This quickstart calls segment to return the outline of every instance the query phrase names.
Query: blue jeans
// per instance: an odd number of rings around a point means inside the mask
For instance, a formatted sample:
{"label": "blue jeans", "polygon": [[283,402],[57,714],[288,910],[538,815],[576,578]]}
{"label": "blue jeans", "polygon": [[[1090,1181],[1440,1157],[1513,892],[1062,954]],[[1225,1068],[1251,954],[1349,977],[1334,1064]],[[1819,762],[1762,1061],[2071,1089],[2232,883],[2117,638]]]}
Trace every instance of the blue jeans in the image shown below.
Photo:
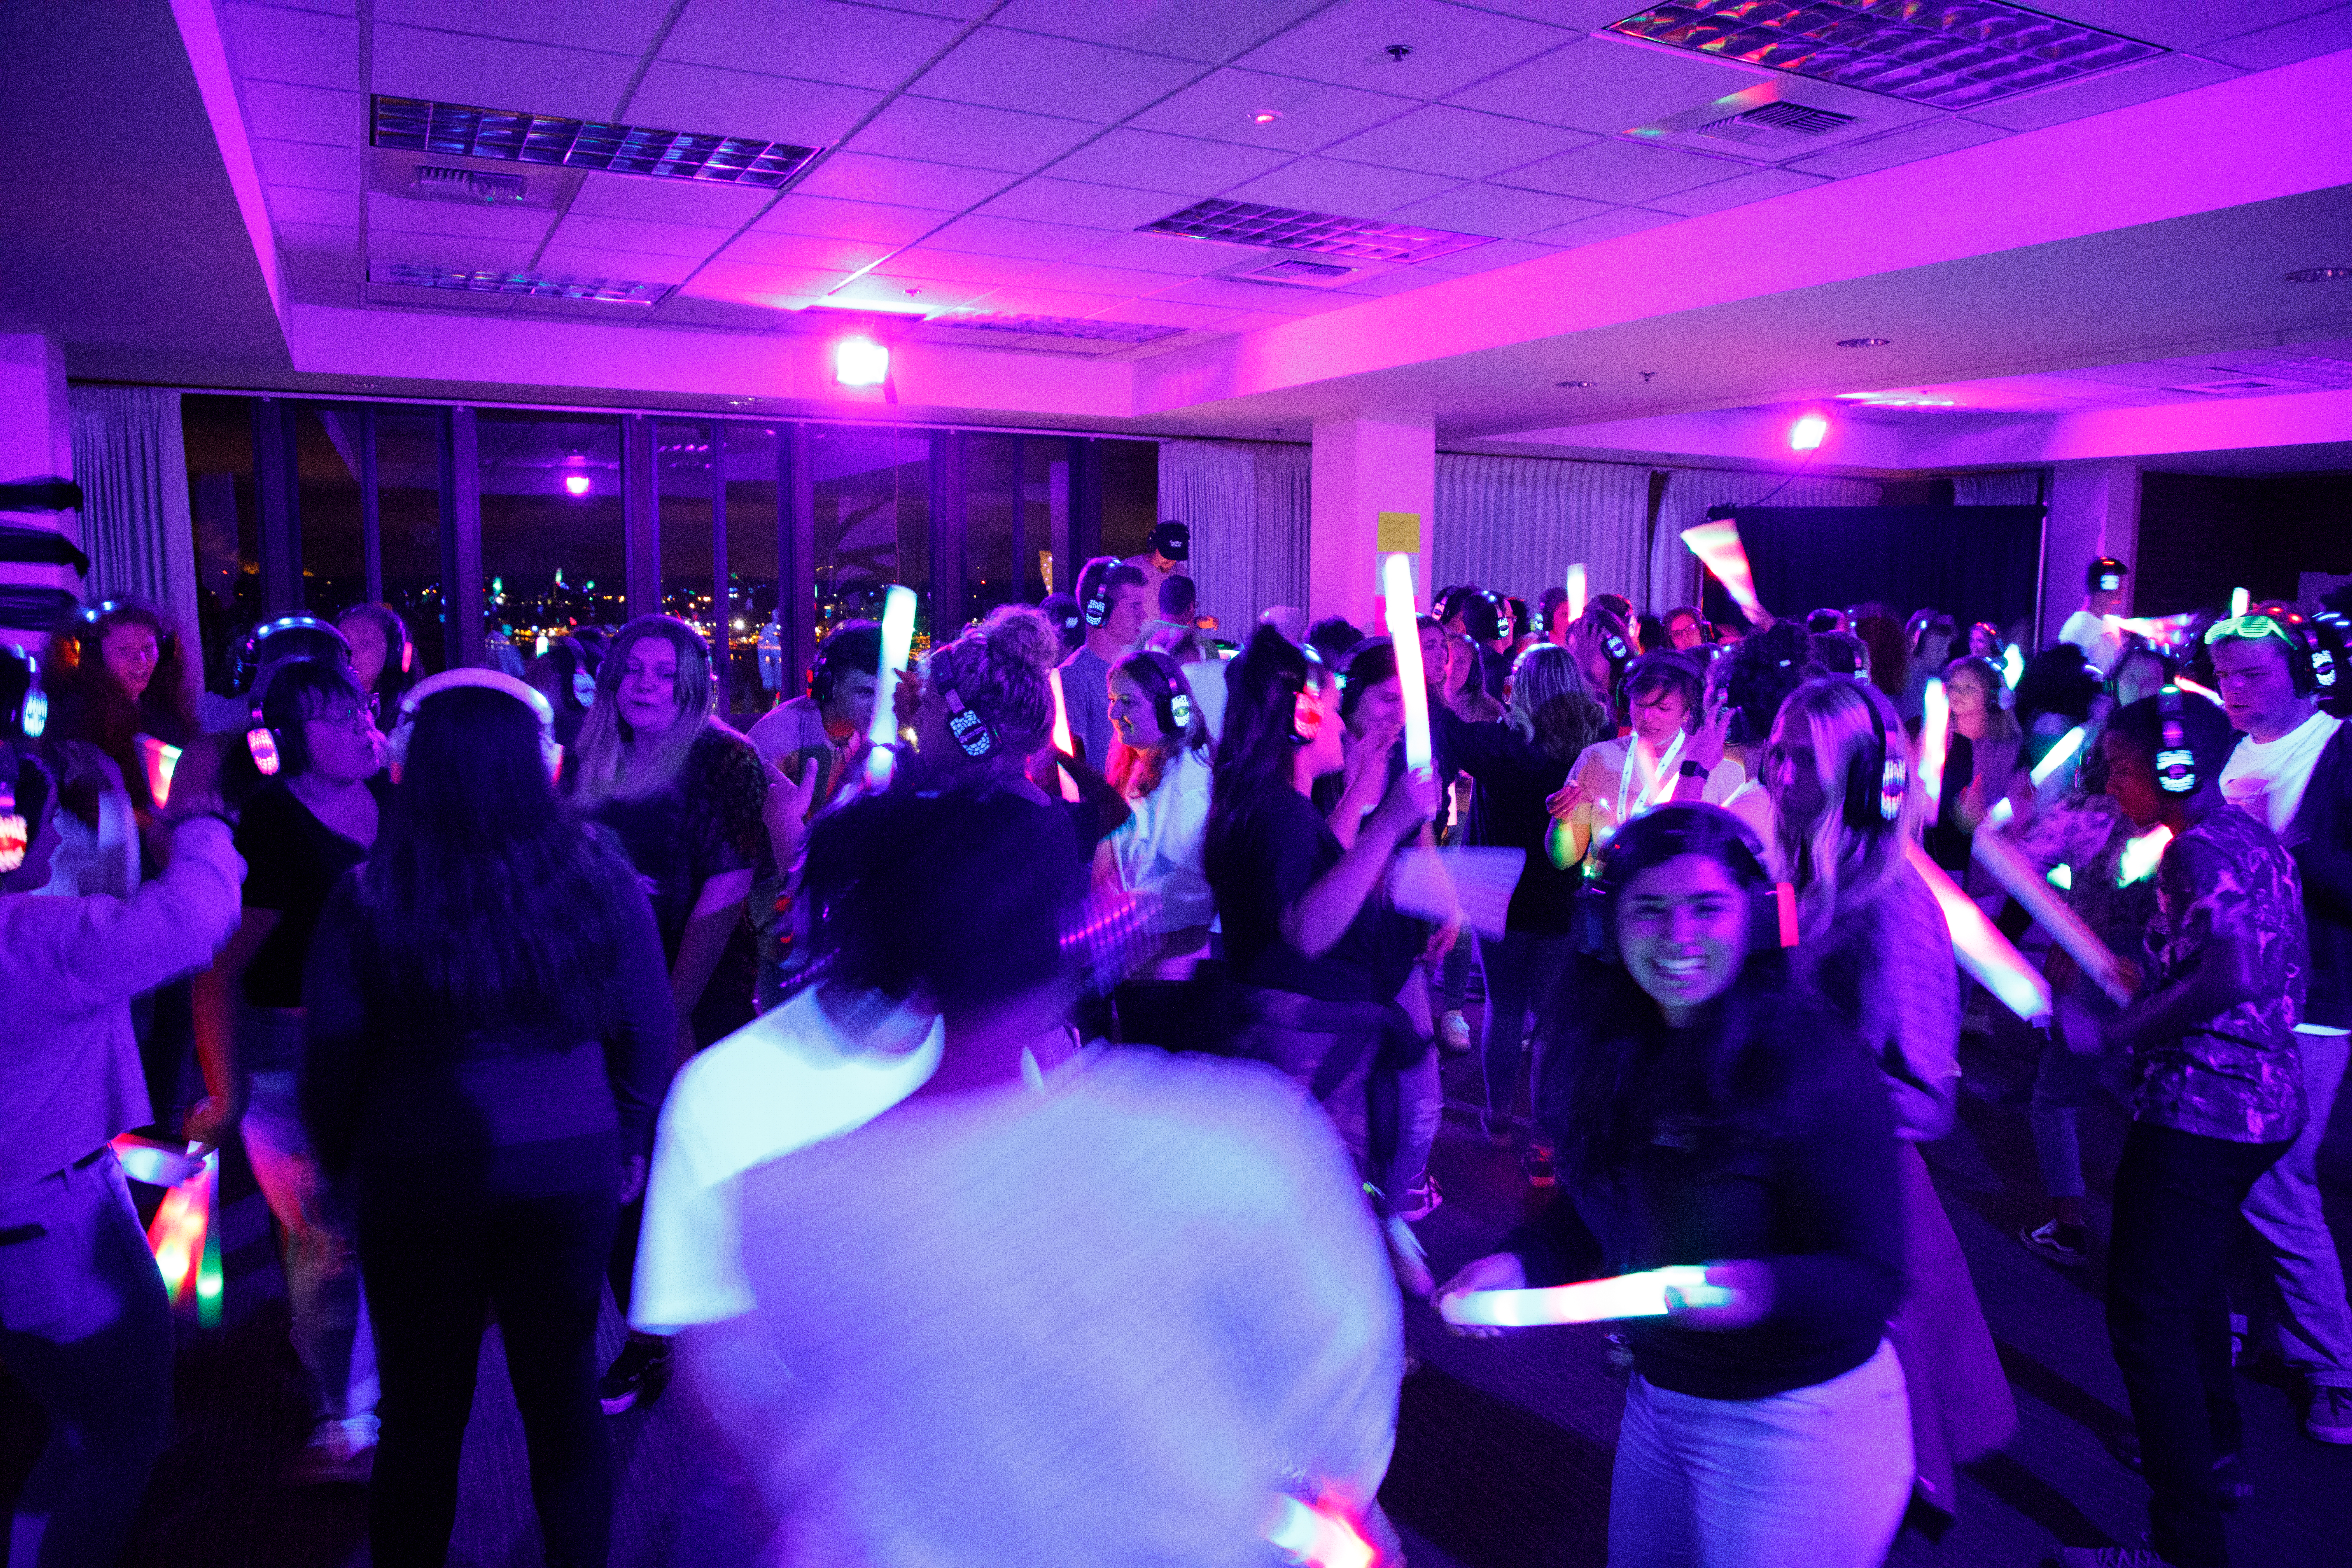
{"label": "blue jeans", "polygon": [[49,1415],[51,1436],[18,1496],[6,1559],[17,1568],[72,1568],[115,1562],[128,1537],[152,1466],[165,1445],[170,1415],[173,1337],[169,1303],[119,1164],[110,1148],[26,1186],[0,1188],[0,1358]]}
{"label": "blue jeans", "polygon": [[1879,1568],[1901,1521],[1912,1487],[1914,1460],[1907,1398],[1901,1365],[1893,1346],[1884,1342],[1864,1363],[1823,1383],[1752,1400],[1714,1400],[1657,1388],[1637,1374],[1629,1388],[1613,1468],[1608,1528],[1610,1564],[1619,1568]]}
{"label": "blue jeans", "polygon": [[2277,1336],[2282,1357],[2317,1386],[2352,1387],[2352,1311],[2348,1311],[2343,1266],[2325,1215],[2316,1179],[2317,1156],[2352,1049],[2352,1037],[2297,1033],[2310,1114],[2304,1129],[2271,1169],[2256,1180],[2242,1206],[2242,1215],[2268,1245],[2280,1305]]}
{"label": "blue jeans", "polygon": [[1531,1073],[1531,1103],[1539,1112],[1549,1064],[1549,1049],[1563,981],[1575,951],[1574,937],[1513,931],[1499,939],[1477,938],[1478,960],[1487,985],[1481,1054],[1486,1095],[1485,1123],[1490,1131],[1507,1127],[1515,1100],[1521,1048],[1530,1013],[1534,1016],[1534,1051]]}
{"label": "blue jeans", "polygon": [[288,1285],[292,1339],[299,1358],[314,1381],[323,1415],[341,1419],[369,1415],[377,1404],[378,1385],[373,1343],[359,1271],[349,1193],[327,1182],[318,1166],[300,1120],[293,1072],[265,1071],[250,1074],[250,1096],[241,1130],[249,1163],[281,1233],[281,1263]]}

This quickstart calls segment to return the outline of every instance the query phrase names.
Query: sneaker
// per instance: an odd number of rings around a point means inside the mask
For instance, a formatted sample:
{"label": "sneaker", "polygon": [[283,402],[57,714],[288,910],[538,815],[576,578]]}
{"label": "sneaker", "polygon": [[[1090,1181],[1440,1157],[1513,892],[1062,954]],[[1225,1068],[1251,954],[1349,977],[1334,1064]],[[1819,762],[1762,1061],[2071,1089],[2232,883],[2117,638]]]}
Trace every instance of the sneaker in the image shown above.
{"label": "sneaker", "polygon": [[2311,1390],[2311,1401],[2305,1418],[2305,1430],[2311,1438],[2325,1443],[2338,1445],[2352,1444],[2352,1389],[2332,1385],[2314,1385]]}
{"label": "sneaker", "polygon": [[[2215,1502],[2224,1511],[2232,1511],[2252,1496],[2253,1488],[2244,1478],[2240,1454],[2224,1454],[2213,1460],[2211,1490]],[[2126,1430],[2108,1434],[2102,1441],[2111,1456],[2135,1474],[2144,1474],[2140,1448],[2135,1433]]]}
{"label": "sneaker", "polygon": [[1444,1203],[1443,1191],[1433,1176],[1425,1176],[1422,1183],[1403,1190],[1397,1211],[1398,1217],[1409,1222],[1417,1222],[1424,1218]]}
{"label": "sneaker", "polygon": [[2032,1251],[2050,1261],[2068,1266],[2079,1265],[2087,1260],[2087,1228],[2080,1226],[2063,1226],[2053,1219],[2037,1227],[2021,1228],[2020,1240]]}
{"label": "sneaker", "polygon": [[1556,1184],[1549,1152],[1531,1146],[1521,1155],[1520,1165],[1529,1185],[1538,1189],[1549,1189]]}
{"label": "sneaker", "polygon": [[1444,1012],[1440,1021],[1436,1034],[1437,1042],[1442,1049],[1455,1054],[1466,1053],[1472,1048],[1472,1035],[1467,1020],[1459,1010]]}
{"label": "sneaker", "polygon": [[2054,1556],[2059,1568],[2168,1568],[2164,1559],[2151,1549],[2108,1547],[2090,1548],[2062,1548]]}
{"label": "sneaker", "polygon": [[301,1454],[289,1466],[289,1479],[298,1485],[352,1483],[363,1485],[371,1477],[379,1424],[373,1413],[344,1418],[325,1416],[317,1423]]}
{"label": "sneaker", "polygon": [[672,1344],[667,1339],[632,1334],[601,1380],[598,1391],[601,1406],[607,1415],[623,1414],[641,1402],[650,1405],[666,1386],[673,1367]]}

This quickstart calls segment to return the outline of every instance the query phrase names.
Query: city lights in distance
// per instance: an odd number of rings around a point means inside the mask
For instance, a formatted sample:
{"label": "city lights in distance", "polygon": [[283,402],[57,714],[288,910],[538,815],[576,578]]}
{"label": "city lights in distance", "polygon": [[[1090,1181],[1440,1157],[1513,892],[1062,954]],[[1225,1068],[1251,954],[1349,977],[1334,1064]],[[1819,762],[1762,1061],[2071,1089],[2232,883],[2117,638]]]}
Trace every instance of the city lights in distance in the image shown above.
{"label": "city lights in distance", "polygon": [[574,497],[581,497],[589,494],[592,481],[587,474],[573,473],[565,476],[562,482],[566,492]]}
{"label": "city lights in distance", "polygon": [[1789,441],[1792,449],[1801,452],[1811,452],[1820,447],[1830,429],[1830,421],[1819,413],[1807,413],[1795,420],[1790,429]]}
{"label": "city lights in distance", "polygon": [[886,346],[866,337],[851,337],[839,341],[834,351],[835,378],[837,384],[845,386],[873,386],[884,384],[889,373],[889,351]]}

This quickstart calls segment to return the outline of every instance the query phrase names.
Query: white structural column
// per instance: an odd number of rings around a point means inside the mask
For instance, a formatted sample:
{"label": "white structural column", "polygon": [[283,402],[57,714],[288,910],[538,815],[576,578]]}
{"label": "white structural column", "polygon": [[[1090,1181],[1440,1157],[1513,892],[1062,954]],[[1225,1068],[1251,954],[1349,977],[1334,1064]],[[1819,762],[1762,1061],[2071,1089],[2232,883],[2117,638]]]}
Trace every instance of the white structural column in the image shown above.
{"label": "white structural column", "polygon": [[[0,333],[0,480],[21,482],[73,477],[71,429],[64,359],[58,343],[40,332]],[[0,603],[16,607],[0,610],[0,643],[41,648],[57,617],[57,605],[39,603],[56,593],[79,597],[82,581],[70,565],[37,562],[0,561]],[[11,528],[61,534],[78,547],[82,542],[78,511],[0,512],[0,522]]]}
{"label": "white structural column", "polygon": [[1381,513],[1410,513],[1419,518],[1418,563],[1415,569],[1418,607],[1427,609],[1433,586],[1428,578],[1434,527],[1434,416],[1427,413],[1365,412],[1315,416],[1313,434],[1307,605],[1301,606],[1309,621],[1339,614],[1370,636],[1381,632],[1378,574]]}
{"label": "white structural column", "polygon": [[[2140,489],[2140,467],[2130,461],[2088,461],[2058,464],[2053,471],[2049,505],[2047,540],[2042,584],[2041,641],[2053,641],[2066,616],[2081,606],[2084,597],[2084,571],[2090,560],[2109,555],[2136,567]],[[2165,613],[2173,606],[2135,606],[2145,613]]]}

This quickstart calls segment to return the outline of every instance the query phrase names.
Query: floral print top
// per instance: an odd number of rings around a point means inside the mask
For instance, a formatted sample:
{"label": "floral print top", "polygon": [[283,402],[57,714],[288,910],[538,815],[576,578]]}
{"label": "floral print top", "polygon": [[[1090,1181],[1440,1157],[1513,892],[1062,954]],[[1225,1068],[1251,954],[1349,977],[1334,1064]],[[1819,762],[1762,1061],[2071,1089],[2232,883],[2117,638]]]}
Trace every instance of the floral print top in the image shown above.
{"label": "floral print top", "polygon": [[2305,992],[2307,958],[2299,884],[2294,865],[2268,827],[2242,811],[2218,806],[2199,816],[2166,848],[2157,872],[2157,913],[2145,942],[2148,966],[2143,994],[2151,994],[2179,981],[2216,941],[2236,937],[2253,945],[2262,992],[2178,1037],[2142,1044],[2137,1049],[2142,1076],[2135,1110],[2140,1121],[2235,1142],[2284,1142],[2294,1137],[2305,1121],[2306,1106],[2295,1036]]}

